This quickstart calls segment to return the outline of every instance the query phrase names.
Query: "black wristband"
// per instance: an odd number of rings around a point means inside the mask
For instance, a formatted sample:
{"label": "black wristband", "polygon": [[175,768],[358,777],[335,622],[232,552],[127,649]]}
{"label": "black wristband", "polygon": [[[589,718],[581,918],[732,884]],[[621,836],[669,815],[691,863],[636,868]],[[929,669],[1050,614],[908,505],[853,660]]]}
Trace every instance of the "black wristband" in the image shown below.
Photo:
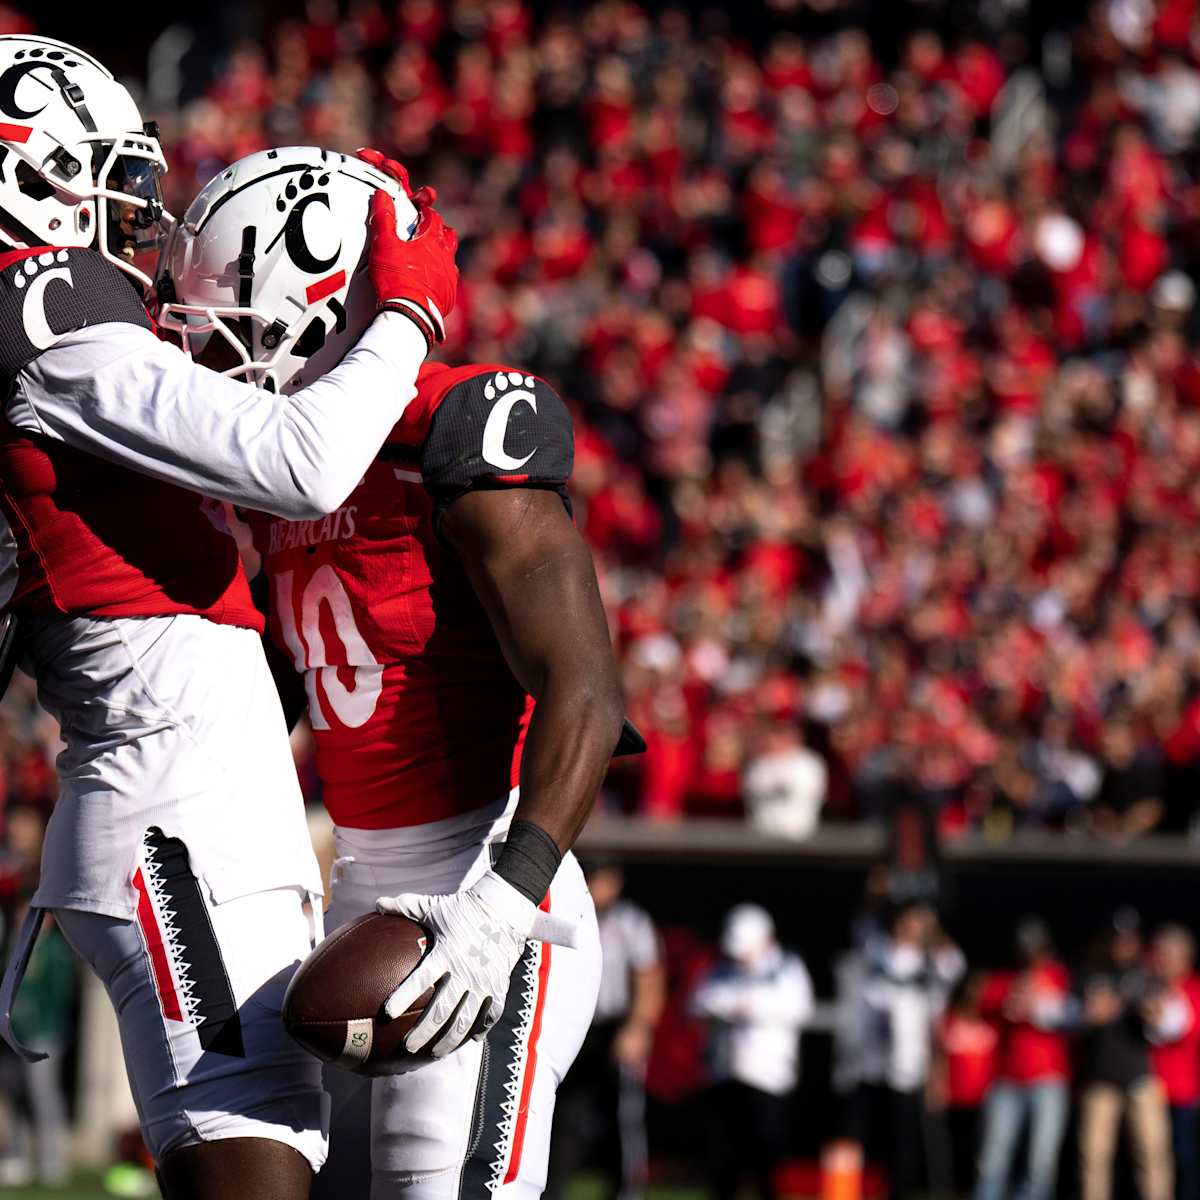
{"label": "black wristband", "polygon": [[540,905],[546,894],[561,862],[562,855],[552,837],[536,823],[524,819],[512,822],[505,842],[493,867],[494,872],[536,905]]}

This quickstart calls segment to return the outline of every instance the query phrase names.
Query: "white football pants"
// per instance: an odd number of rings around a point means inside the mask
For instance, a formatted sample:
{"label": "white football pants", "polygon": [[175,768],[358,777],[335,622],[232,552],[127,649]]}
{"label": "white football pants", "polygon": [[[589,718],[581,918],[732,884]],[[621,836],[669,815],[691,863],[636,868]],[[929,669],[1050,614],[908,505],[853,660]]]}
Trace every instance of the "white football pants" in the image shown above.
{"label": "white football pants", "polygon": [[[287,1036],[279,1016],[284,987],[314,942],[304,899],[322,891],[280,703],[256,632],[186,615],[142,618],[36,617],[23,625],[24,664],[36,674],[41,702],[61,720],[65,748],[58,761],[60,795],[46,835],[40,883],[28,932],[36,931],[38,908],[53,909],[66,938],[104,984],[117,1014],[129,1077],[145,1138],[156,1159],[187,1143],[245,1136],[272,1138],[295,1147],[318,1170],[325,1156],[325,1106],[319,1065]],[[0,987],[0,1034],[9,1033],[6,1019],[24,967],[24,954],[15,953]]]}
{"label": "white football pants", "polygon": [[[595,912],[577,861],[566,855],[549,893],[550,911],[579,925],[578,946],[571,948],[530,941],[514,973],[503,1016],[482,1041],[474,1041],[445,1058],[403,1075],[369,1080],[328,1066],[324,1079],[332,1100],[331,1156],[314,1185],[312,1200],[370,1196],[372,1200],[482,1200],[486,1197],[527,1200],[540,1196],[545,1186],[555,1094],[591,1023],[598,991],[601,958]],[[442,895],[469,886],[488,869],[511,810],[511,801],[496,809],[415,828],[375,831],[336,829],[339,854],[326,924],[330,931],[373,908],[378,897],[408,892]]]}
{"label": "white football pants", "polygon": [[58,909],[54,914],[68,942],[101,980],[117,1015],[124,1058],[144,1140],[157,1162],[180,1146],[232,1138],[268,1138],[294,1147],[319,1171],[327,1148],[328,1100],[321,1090],[321,1066],[287,1035],[280,1015],[283,996],[292,974],[312,949],[314,939],[300,889],[276,889],[213,905],[187,867],[182,843],[150,838],[145,864],[138,872],[145,885],[138,917],[132,922],[78,910]]}

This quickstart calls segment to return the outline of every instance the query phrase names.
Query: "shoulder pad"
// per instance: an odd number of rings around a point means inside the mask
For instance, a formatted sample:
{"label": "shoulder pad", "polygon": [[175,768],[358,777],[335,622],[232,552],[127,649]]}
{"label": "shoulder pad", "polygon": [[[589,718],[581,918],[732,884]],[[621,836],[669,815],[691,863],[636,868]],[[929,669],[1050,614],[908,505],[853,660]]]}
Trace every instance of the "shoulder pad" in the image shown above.
{"label": "shoulder pad", "polygon": [[7,255],[0,259],[0,379],[10,379],[68,332],[103,323],[118,322],[137,324],[151,331],[152,322],[126,275],[99,255],[87,249],[47,249],[23,254],[14,261]]}
{"label": "shoulder pad", "polygon": [[545,381],[522,372],[491,368],[458,381],[446,390],[432,415],[420,455],[425,487],[443,500],[478,486],[530,485],[561,487],[571,475],[574,449],[571,417],[561,399]]}

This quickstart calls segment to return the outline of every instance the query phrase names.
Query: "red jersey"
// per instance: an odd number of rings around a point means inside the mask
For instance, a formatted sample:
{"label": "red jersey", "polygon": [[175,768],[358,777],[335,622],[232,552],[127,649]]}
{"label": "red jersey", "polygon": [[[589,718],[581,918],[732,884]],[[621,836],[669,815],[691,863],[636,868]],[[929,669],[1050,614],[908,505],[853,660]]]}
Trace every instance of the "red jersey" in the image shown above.
{"label": "red jersey", "polygon": [[305,676],[324,800],[336,824],[357,828],[391,828],[425,823],[479,808],[505,795],[519,780],[521,751],[534,704],[510,672],[488,619],[456,555],[437,537],[440,514],[461,493],[479,487],[532,486],[563,490],[572,460],[571,421],[560,399],[542,380],[493,365],[454,368],[428,363],[418,375],[417,394],[362,481],[339,510],[318,521],[290,522],[255,513],[250,523],[271,584],[270,634]]}
{"label": "red jersey", "polygon": [[1067,1079],[1069,1075],[1069,1049],[1067,1036],[1063,1031],[1033,1022],[1015,1002],[1020,995],[1023,1007],[1031,1004],[1052,1007],[1066,1000],[1069,992],[1069,977],[1065,968],[1056,962],[1040,964],[1022,973],[998,972],[988,978],[981,997],[981,1011],[996,1022],[1000,1037],[996,1077],[1024,1084],[1050,1079]]}
{"label": "red jersey", "polygon": [[[185,488],[159,481],[68,446],[55,437],[19,430],[0,416],[0,582],[0,604],[29,612],[115,617],[198,614],[218,622],[263,629],[262,618],[253,605],[236,546],[218,507]],[[122,272],[91,251],[38,249],[0,253],[0,381],[9,395],[18,374],[63,332],[103,322],[125,322],[153,328],[144,308]],[[42,283],[36,292],[23,263],[37,254]],[[40,296],[31,324],[27,301]]]}
{"label": "red jersey", "polygon": [[1200,977],[1193,975],[1177,986],[1173,993],[1185,1002],[1189,1010],[1189,1023],[1182,1035],[1173,1042],[1151,1045],[1151,1058],[1154,1071],[1163,1084],[1169,1104],[1173,1106],[1192,1106],[1200,1102]]}

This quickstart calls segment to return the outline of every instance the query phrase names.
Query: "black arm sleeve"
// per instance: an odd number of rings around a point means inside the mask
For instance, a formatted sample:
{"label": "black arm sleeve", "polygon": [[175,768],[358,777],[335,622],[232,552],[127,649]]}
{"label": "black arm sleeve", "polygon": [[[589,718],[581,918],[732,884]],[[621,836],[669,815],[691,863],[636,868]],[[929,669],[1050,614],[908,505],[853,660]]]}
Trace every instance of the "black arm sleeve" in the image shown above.
{"label": "black arm sleeve", "polygon": [[424,484],[434,499],[439,520],[446,507],[465,492],[481,488],[528,486],[556,490],[569,508],[565,486],[573,466],[574,445],[571,417],[562,400],[546,382],[514,370],[476,375],[449,388],[435,412],[420,456]]}
{"label": "black arm sleeve", "polygon": [[86,327],[113,322],[129,323],[152,329],[151,320],[127,277],[98,254],[86,249],[48,249],[15,262],[0,273],[0,379],[11,380],[58,337]]}

